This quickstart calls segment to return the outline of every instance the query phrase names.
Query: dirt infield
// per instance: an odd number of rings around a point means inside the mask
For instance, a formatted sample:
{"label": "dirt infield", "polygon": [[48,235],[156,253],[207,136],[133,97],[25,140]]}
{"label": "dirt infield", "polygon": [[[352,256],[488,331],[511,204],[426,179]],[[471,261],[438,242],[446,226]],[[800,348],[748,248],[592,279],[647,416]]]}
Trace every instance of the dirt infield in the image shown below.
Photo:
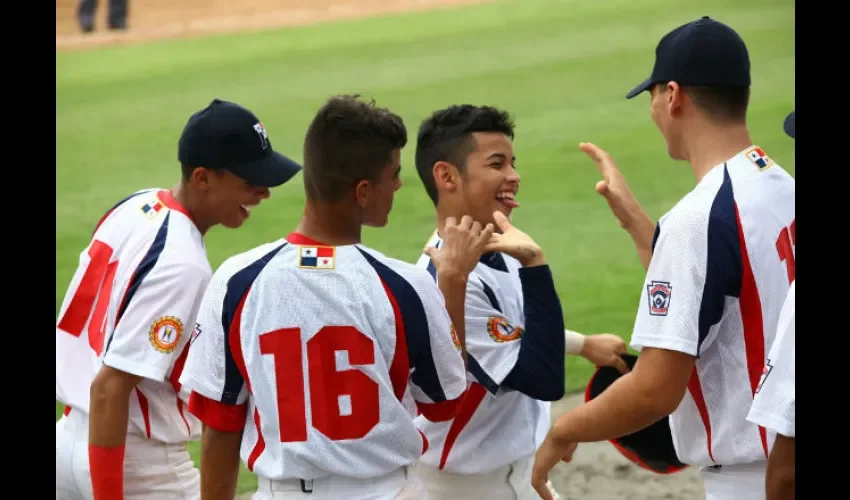
{"label": "dirt infield", "polygon": [[459,5],[482,3],[488,0],[134,0],[129,0],[128,31],[114,32],[106,29],[107,0],[100,0],[96,17],[96,30],[92,33],[81,33],[76,16],[77,0],[56,0],[56,51],[76,50],[105,45],[135,43],[158,39],[182,37],[300,25],[333,20],[382,14],[424,10]]}

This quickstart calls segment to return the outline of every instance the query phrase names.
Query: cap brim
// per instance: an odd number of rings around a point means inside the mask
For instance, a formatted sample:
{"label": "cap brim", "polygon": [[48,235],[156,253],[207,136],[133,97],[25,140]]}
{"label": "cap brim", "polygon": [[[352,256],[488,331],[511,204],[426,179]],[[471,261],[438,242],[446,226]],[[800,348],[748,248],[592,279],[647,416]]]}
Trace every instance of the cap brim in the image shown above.
{"label": "cap brim", "polygon": [[275,187],[283,184],[290,180],[297,173],[302,170],[302,166],[289,158],[275,151],[273,151],[269,156],[259,161],[247,164],[231,169],[232,172],[246,181],[254,185],[266,187]]}
{"label": "cap brim", "polygon": [[[609,441],[620,454],[639,466],[645,469],[658,474],[670,474],[686,469],[687,465],[682,463],[678,460],[672,440],[672,435],[669,425],[669,416],[658,421],[636,432]],[[589,401],[597,397],[603,392],[621,376],[620,372],[614,367],[605,366],[597,368],[587,385],[585,392],[585,401]],[[630,354],[621,355],[629,368],[633,370],[638,357]]]}
{"label": "cap brim", "polygon": [[632,89],[626,96],[627,99],[630,99],[645,91],[649,89],[653,83],[651,78],[649,78]]}
{"label": "cap brim", "polygon": [[792,111],[786,118],[784,122],[784,130],[786,134],[792,138],[795,138],[795,111]]}

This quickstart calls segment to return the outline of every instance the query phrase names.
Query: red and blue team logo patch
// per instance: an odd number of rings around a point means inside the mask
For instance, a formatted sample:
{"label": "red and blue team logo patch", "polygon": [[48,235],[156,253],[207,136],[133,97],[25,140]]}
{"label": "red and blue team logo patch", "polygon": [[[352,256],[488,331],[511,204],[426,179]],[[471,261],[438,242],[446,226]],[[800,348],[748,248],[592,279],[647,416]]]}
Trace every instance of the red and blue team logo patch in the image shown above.
{"label": "red and blue team logo patch", "polygon": [[652,281],[647,287],[649,303],[649,309],[650,315],[657,316],[666,316],[668,312],[670,304],[672,287],[669,282],[657,281]]}
{"label": "red and blue team logo patch", "polygon": [[153,200],[144,204],[141,208],[143,212],[147,217],[152,218],[158,214],[164,207],[164,204],[158,200]]}
{"label": "red and blue team logo patch", "polygon": [[761,171],[773,165],[773,163],[769,156],[763,151],[760,147],[756,146],[747,151],[746,155]]}

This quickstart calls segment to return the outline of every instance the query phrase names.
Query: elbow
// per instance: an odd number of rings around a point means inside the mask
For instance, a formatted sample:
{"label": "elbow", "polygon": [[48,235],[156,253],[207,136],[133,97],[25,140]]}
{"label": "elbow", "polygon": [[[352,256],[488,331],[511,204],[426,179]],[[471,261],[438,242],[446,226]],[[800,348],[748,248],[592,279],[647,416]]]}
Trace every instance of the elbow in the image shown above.
{"label": "elbow", "polygon": [[768,500],[786,498],[793,498],[793,495],[788,497],[788,492],[795,492],[795,469],[793,464],[779,469],[773,468],[767,475],[766,483],[768,496]]}
{"label": "elbow", "polygon": [[140,377],[126,373],[104,365],[93,380],[90,389],[90,408],[102,407],[112,401],[127,401],[132,390],[142,378]]}

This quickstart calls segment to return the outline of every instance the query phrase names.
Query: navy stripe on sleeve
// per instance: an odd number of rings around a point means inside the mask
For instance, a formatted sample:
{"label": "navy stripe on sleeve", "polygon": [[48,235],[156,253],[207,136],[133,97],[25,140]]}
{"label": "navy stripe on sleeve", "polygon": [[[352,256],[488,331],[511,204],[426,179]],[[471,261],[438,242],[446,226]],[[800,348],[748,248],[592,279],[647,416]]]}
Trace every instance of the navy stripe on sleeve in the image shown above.
{"label": "navy stripe on sleeve", "polygon": [[257,277],[276,254],[289,243],[285,243],[275,248],[259,259],[236,273],[228,280],[226,293],[223,302],[221,322],[225,338],[224,347],[225,353],[225,375],[224,388],[222,393],[221,402],[227,404],[236,404],[237,400],[245,381],[236,364],[230,345],[231,327],[235,318],[235,314],[240,303],[250,289]]}
{"label": "navy stripe on sleeve", "polygon": [[[121,302],[116,318],[115,324],[118,325],[132,299],[142,284],[145,278],[150,272],[158,261],[165,247],[168,232],[170,216],[170,211],[166,215],[150,247],[131,276],[127,291]],[[107,343],[105,352],[108,352],[112,340],[114,336],[114,330]]]}
{"label": "navy stripe on sleeve", "polygon": [[418,294],[412,286],[400,275],[365,251],[358,248],[360,252],[373,267],[394,297],[401,312],[408,347],[409,365],[413,369],[412,380],[435,403],[446,401],[446,397],[439,380],[430,345],[430,337],[428,320],[424,307]]}
{"label": "navy stripe on sleeve", "polygon": [[722,316],[726,297],[740,297],[743,269],[734,194],[731,179],[724,164],[724,178],[712,204],[709,217],[707,232],[707,252],[705,280],[699,315],[697,354],[711,327],[719,322]]}

